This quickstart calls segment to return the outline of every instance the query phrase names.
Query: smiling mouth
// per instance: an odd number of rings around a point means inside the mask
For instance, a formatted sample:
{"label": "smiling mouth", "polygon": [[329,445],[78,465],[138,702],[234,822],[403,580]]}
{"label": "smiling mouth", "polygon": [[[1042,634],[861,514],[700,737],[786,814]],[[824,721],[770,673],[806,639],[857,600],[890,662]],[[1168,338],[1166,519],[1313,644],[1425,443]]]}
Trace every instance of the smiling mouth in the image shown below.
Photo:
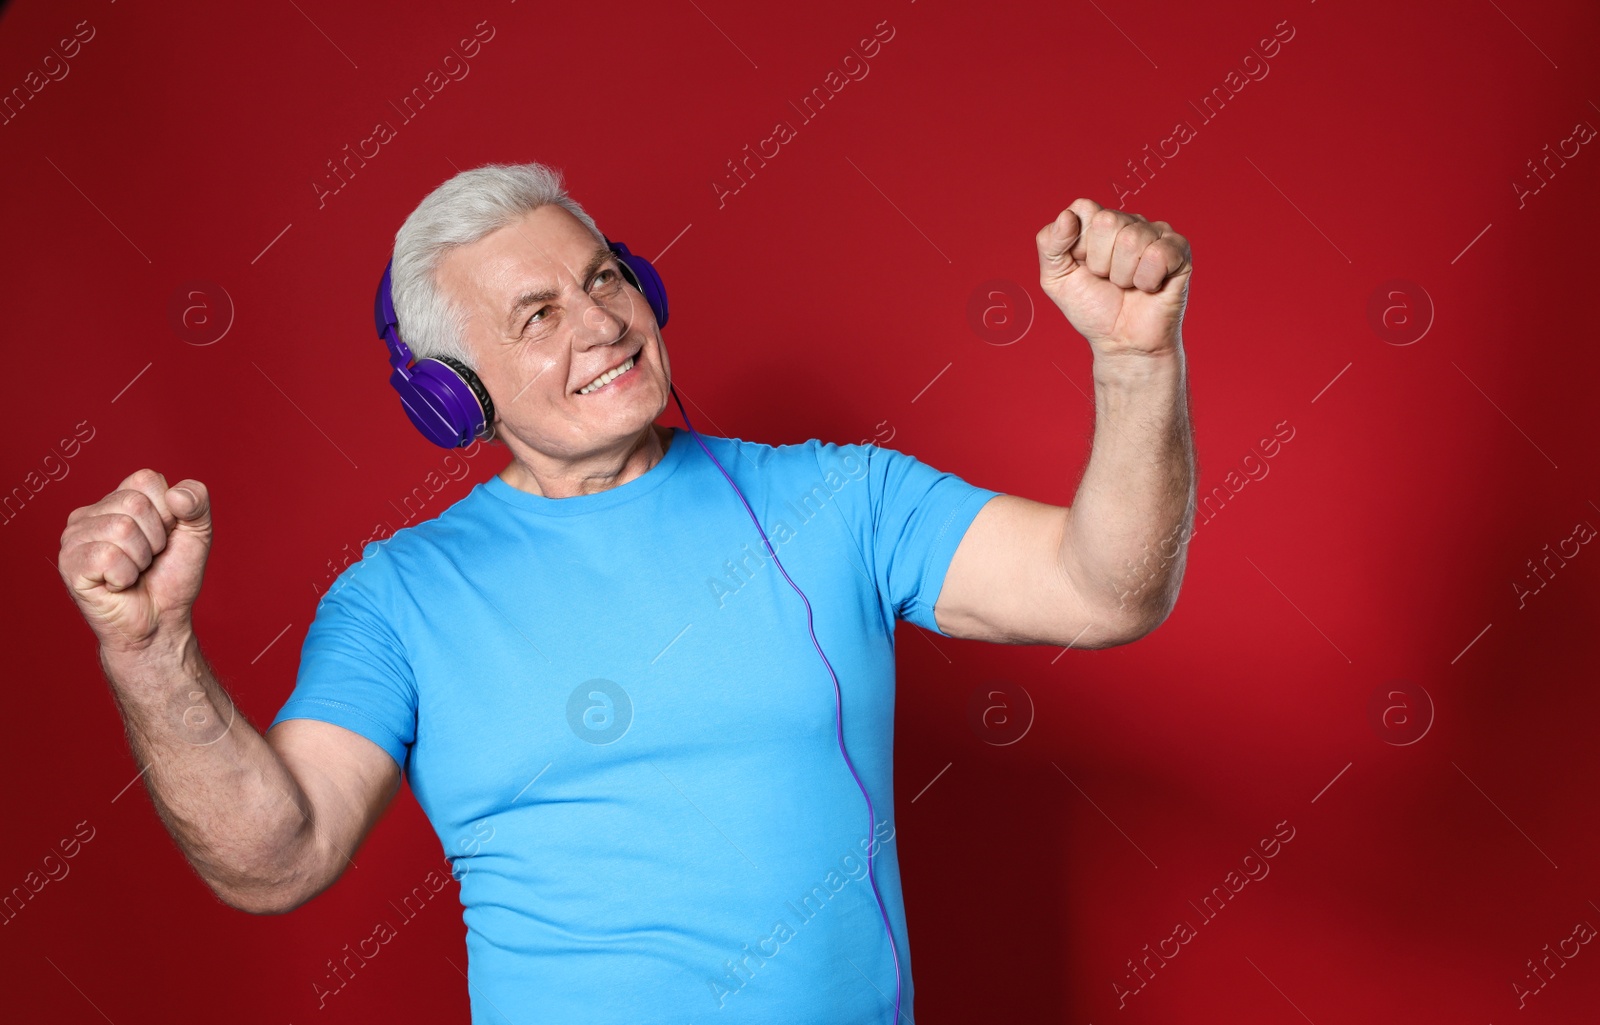
{"label": "smiling mouth", "polygon": [[601,375],[577,392],[581,395],[588,395],[601,389],[633,369],[637,364],[639,353],[635,353],[618,366]]}

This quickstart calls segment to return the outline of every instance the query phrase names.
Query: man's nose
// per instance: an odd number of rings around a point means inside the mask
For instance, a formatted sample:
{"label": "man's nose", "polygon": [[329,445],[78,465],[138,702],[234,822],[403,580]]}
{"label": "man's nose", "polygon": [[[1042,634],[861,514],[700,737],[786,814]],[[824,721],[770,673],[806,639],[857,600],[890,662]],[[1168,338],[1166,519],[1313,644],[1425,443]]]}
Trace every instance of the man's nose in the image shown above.
{"label": "man's nose", "polygon": [[631,326],[627,321],[626,311],[593,296],[585,293],[578,308],[576,319],[579,325],[581,338],[589,344],[609,344],[623,337]]}

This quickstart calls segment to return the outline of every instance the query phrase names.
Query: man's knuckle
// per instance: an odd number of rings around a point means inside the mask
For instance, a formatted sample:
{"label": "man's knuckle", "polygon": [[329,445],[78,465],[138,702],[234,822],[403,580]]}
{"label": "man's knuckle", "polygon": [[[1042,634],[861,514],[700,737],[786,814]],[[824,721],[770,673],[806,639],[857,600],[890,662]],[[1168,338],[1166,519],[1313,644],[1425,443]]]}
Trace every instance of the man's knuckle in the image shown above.
{"label": "man's knuckle", "polygon": [[108,526],[109,534],[120,544],[130,542],[142,536],[142,529],[136,520],[130,515],[123,513],[111,516]]}
{"label": "man's knuckle", "polygon": [[1122,251],[1137,250],[1145,248],[1155,237],[1154,233],[1149,231],[1143,224],[1134,223],[1128,225],[1118,233],[1114,243],[1116,249]]}
{"label": "man's knuckle", "polygon": [[112,542],[102,539],[85,541],[80,547],[83,563],[86,568],[103,571],[125,555],[122,549]]}
{"label": "man's knuckle", "polygon": [[154,508],[152,501],[145,492],[132,489],[124,489],[114,493],[109,502],[112,510],[132,516],[140,515]]}

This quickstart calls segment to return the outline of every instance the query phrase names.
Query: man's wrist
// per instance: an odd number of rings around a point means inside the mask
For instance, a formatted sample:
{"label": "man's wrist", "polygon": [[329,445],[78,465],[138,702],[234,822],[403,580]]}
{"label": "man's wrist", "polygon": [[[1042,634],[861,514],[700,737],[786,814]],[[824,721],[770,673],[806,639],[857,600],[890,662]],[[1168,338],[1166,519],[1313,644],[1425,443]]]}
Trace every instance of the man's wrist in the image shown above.
{"label": "man's wrist", "polygon": [[1126,387],[1137,387],[1151,384],[1165,385],[1182,378],[1186,371],[1186,357],[1180,339],[1167,348],[1151,351],[1126,350],[1112,353],[1095,350],[1092,373],[1095,384]]}
{"label": "man's wrist", "polygon": [[191,623],[186,620],[159,629],[147,639],[137,644],[101,643],[100,658],[103,668],[116,684],[131,684],[140,680],[166,681],[174,678],[196,676],[200,670],[200,651]]}

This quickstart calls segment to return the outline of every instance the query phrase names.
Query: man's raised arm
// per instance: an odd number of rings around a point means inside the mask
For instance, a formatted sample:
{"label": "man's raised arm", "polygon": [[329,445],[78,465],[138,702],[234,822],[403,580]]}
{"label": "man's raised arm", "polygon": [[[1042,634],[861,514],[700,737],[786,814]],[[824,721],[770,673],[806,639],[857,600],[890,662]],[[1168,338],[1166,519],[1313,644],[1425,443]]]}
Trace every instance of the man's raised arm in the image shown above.
{"label": "man's raised arm", "polygon": [[1192,266],[1189,243],[1166,223],[1101,207],[1081,197],[1036,235],[1042,287],[1092,347],[1096,421],[1090,458],[1071,507],[1055,506],[1012,495],[994,497],[975,517],[954,555],[935,611],[942,630],[953,636],[1007,643],[1042,643],[1097,648],[1127,643],[1147,634],[1164,620],[1177,601],[1193,519],[1196,471],[1181,324]]}
{"label": "man's raised arm", "polygon": [[239,714],[207,664],[192,629],[191,610],[199,592],[212,535],[209,496],[204,484],[188,479],[170,488],[160,473],[147,469],[132,474],[101,501],[72,511],[62,537],[58,568],[69,592],[100,642],[100,658],[149,793],[165,825],[202,879],[228,905],[254,913],[280,913],[295,908],[334,882],[397,788],[400,774],[393,760],[372,742],[330,724],[301,720],[281,723],[268,741]]}

